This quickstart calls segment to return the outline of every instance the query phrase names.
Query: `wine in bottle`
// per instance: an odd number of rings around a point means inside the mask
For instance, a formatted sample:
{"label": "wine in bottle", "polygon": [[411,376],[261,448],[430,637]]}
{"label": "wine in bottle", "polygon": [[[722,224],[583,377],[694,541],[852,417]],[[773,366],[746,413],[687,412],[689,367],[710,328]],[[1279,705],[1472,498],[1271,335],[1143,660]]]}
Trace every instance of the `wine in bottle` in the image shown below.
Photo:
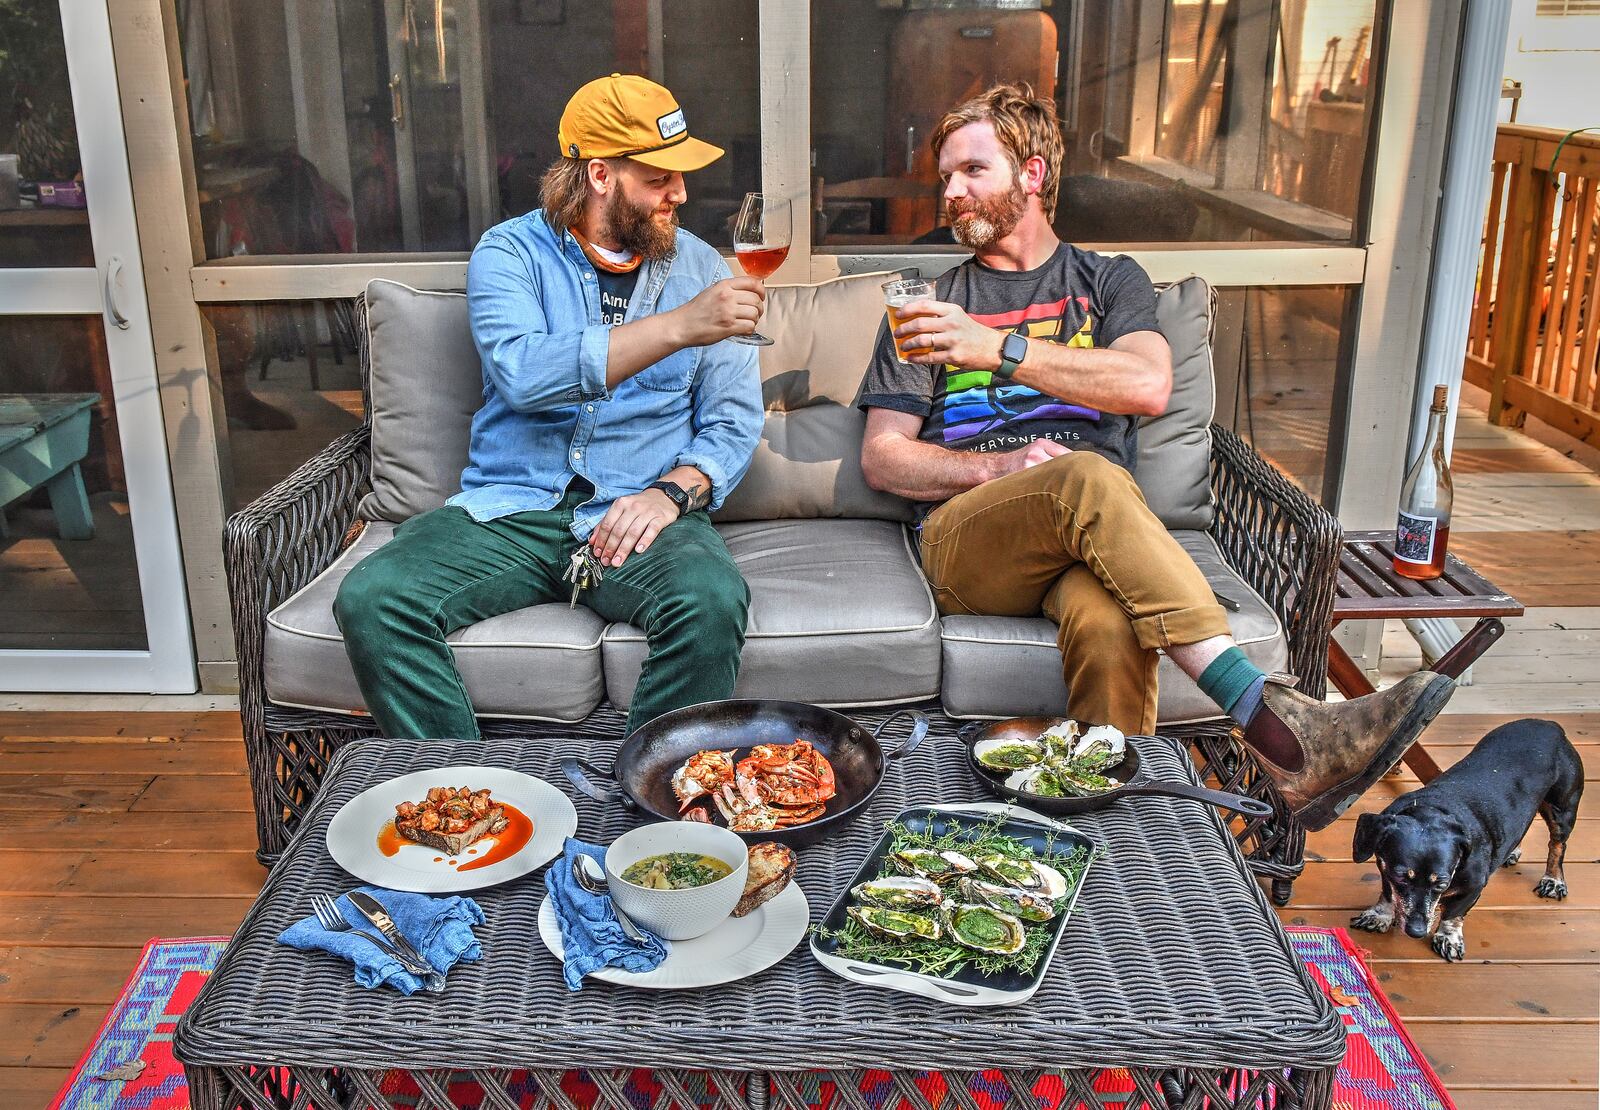
{"label": "wine in bottle", "polygon": [[1445,453],[1445,436],[1448,388],[1442,385],[1435,387],[1423,450],[1404,478],[1396,531],[1394,567],[1397,573],[1413,579],[1423,580],[1441,577],[1444,566],[1449,535],[1453,498],[1452,477]]}

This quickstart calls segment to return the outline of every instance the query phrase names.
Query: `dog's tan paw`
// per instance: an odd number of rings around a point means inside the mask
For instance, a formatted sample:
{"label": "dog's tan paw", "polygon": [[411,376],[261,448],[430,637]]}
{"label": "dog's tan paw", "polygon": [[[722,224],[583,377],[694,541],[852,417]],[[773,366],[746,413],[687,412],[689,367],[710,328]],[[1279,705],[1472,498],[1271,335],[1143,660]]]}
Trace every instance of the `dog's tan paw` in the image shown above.
{"label": "dog's tan paw", "polygon": [[1395,913],[1393,905],[1387,901],[1380,901],[1351,920],[1352,927],[1366,931],[1385,934],[1394,925]]}
{"label": "dog's tan paw", "polygon": [[1465,948],[1463,926],[1461,919],[1442,921],[1431,940],[1432,949],[1440,956],[1450,962],[1458,962],[1464,960]]}
{"label": "dog's tan paw", "polygon": [[1534,893],[1539,897],[1558,900],[1564,900],[1568,895],[1568,888],[1565,881],[1547,875],[1541,878],[1534,888]]}

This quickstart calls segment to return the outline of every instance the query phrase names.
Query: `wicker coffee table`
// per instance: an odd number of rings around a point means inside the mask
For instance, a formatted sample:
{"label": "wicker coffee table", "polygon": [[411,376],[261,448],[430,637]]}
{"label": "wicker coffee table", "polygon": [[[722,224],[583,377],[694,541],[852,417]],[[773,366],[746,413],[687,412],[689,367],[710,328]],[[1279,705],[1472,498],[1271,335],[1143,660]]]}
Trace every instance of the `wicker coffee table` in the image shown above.
{"label": "wicker coffee table", "polygon": [[[968,1085],[982,1072],[989,1105],[1038,1107],[1034,1084],[1058,1068],[1069,1096],[1099,1107],[1091,1085],[1103,1067],[1127,1067],[1143,1097],[1156,1106],[1326,1108],[1345,1041],[1340,1019],[1310,980],[1215,811],[1196,802],[1152,797],[1073,821],[1109,848],[1091,871],[1045,984],[1029,1003],[1013,1008],[970,1010],[854,985],[819,967],[803,944],[771,970],[742,982],[690,992],[648,992],[594,982],[571,995],[536,932],[543,881],[533,876],[474,894],[487,915],[483,962],[456,967],[444,994],[407,997],[353,986],[348,964],[278,946],[274,936],[309,909],[309,895],[355,885],[325,852],[324,835],[333,812],[358,792],[389,777],[433,766],[478,762],[505,766],[557,781],[556,759],[577,745],[606,766],[616,744],[615,742],[356,742],[340,753],[321,794],[175,1036],[195,1110],[386,1107],[447,1109],[449,1084],[468,1078],[484,1090],[484,1107],[573,1106],[561,1085],[566,1069],[586,1069],[592,1106],[632,1110],[623,1092],[631,1069],[652,1069],[662,1107],[804,1108],[821,1072],[838,1085],[834,1106],[867,1106],[857,1089],[867,1069],[882,1069],[910,1107],[931,1105],[912,1080],[922,1071],[944,1072],[951,1105],[977,1107]],[[890,817],[913,804],[987,799],[957,744],[930,742],[892,769],[865,816],[841,835],[800,852],[799,880],[818,920]],[[580,837],[605,843],[635,823],[626,812],[577,798]],[[1146,741],[1144,762],[1161,777],[1194,776],[1176,744]]]}

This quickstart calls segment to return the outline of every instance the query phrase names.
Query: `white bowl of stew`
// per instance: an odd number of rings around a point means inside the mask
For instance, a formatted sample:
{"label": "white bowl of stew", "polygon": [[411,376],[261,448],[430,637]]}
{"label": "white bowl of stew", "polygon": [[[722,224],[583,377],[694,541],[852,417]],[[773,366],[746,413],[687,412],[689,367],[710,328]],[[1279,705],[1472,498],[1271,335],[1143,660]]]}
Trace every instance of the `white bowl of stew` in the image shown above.
{"label": "white bowl of stew", "polygon": [[744,839],[722,827],[699,822],[679,821],[649,824],[623,834],[608,847],[603,864],[614,903],[640,926],[667,940],[685,940],[705,934],[728,918],[742,894],[748,869],[748,852]]}

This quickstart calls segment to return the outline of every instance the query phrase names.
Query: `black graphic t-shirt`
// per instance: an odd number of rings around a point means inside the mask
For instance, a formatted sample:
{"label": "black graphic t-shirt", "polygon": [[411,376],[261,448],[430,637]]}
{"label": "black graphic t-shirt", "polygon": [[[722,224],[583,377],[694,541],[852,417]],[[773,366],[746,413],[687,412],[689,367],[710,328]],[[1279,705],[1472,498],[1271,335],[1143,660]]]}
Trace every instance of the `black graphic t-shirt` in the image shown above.
{"label": "black graphic t-shirt", "polygon": [[[863,409],[884,408],[924,417],[919,439],[957,450],[1011,451],[1044,437],[1076,450],[1090,449],[1132,471],[1136,459],[1136,418],[1110,413],[1041,392],[1023,384],[951,364],[931,366],[903,364],[896,358],[886,316],[856,404]],[[969,259],[937,280],[935,298],[962,306],[974,320],[992,327],[1074,347],[1105,348],[1122,336],[1138,331],[1158,331],[1155,291],[1144,269],[1131,258],[1106,256],[1062,243],[1045,263],[1030,271],[999,271]]]}
{"label": "black graphic t-shirt", "polygon": [[612,272],[600,267],[595,267],[601,296],[601,310],[602,322],[614,327],[623,323],[628,305],[635,289],[640,268],[636,267],[625,273]]}

